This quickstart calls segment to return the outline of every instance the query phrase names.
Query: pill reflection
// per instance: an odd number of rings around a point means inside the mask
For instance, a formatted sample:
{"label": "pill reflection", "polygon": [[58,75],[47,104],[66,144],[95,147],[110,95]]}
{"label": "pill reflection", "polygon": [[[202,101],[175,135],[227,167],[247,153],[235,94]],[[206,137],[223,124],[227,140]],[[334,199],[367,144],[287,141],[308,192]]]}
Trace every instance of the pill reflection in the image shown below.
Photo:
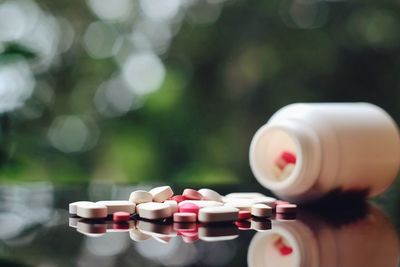
{"label": "pill reflection", "polygon": [[205,225],[200,226],[198,230],[198,234],[200,239],[204,241],[212,242],[219,241],[225,241],[234,239],[238,237],[239,236],[239,232],[238,228],[235,224],[227,223],[227,224]]}
{"label": "pill reflection", "polygon": [[137,221],[136,226],[142,233],[153,236],[162,238],[167,237],[171,237],[176,236],[176,232],[173,229],[172,224],[168,223],[159,222],[155,222],[140,220],[141,221]]}
{"label": "pill reflection", "polygon": [[252,240],[248,252],[248,266],[253,267],[264,266],[295,267],[314,267],[323,266],[340,267],[344,266],[365,267],[379,266],[396,267],[399,263],[399,242],[396,231],[393,225],[377,207],[370,205],[366,215],[351,222],[346,221],[345,224],[339,225],[335,221],[334,225],[314,214],[302,212],[298,215],[297,220],[272,220],[272,230],[257,233]]}
{"label": "pill reflection", "polygon": [[271,229],[272,227],[271,221],[267,219],[262,219],[254,218],[250,221],[251,223],[251,229],[255,230],[259,232],[267,231]]}
{"label": "pill reflection", "polygon": [[104,235],[107,231],[107,224],[104,222],[96,222],[85,220],[81,220],[76,223],[76,225],[77,231],[88,236],[94,236],[92,237]]}

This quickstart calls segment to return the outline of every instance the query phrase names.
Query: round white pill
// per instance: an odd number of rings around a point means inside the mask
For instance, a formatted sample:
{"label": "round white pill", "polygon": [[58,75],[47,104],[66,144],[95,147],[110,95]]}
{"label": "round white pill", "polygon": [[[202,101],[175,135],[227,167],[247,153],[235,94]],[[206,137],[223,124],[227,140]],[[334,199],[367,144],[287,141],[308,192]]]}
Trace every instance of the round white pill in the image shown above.
{"label": "round white pill", "polygon": [[77,215],[83,218],[92,219],[104,218],[107,217],[107,208],[105,205],[97,203],[89,202],[85,203],[78,203],[77,206]]}
{"label": "round white pill", "polygon": [[69,204],[69,214],[77,214],[77,205],[80,203],[92,203],[94,202],[86,201],[77,201],[79,202],[74,202]]}
{"label": "round white pill", "polygon": [[137,212],[141,218],[152,220],[167,218],[172,216],[172,211],[170,205],[164,203],[152,202],[146,202],[148,203],[143,203],[138,205],[137,208]]}
{"label": "round white pill", "polygon": [[254,204],[251,208],[251,213],[253,216],[260,217],[267,217],[271,216],[272,212],[272,208],[270,206],[263,204]]}
{"label": "round white pill", "polygon": [[162,187],[157,187],[150,190],[149,193],[153,194],[152,195],[152,200],[155,202],[162,202],[173,196],[174,193],[173,192],[170,186],[160,186]]}
{"label": "round white pill", "polygon": [[134,191],[130,194],[129,201],[137,204],[149,202],[152,202],[153,196],[152,194],[146,191],[142,190],[137,190],[135,191]]}

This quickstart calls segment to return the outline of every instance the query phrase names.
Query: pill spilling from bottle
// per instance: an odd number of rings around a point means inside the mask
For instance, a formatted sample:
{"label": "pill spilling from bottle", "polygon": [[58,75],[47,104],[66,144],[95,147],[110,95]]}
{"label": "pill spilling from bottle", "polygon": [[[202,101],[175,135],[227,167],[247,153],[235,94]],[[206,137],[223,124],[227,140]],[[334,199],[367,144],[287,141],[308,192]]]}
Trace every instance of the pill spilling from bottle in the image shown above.
{"label": "pill spilling from bottle", "polygon": [[[111,200],[94,202],[86,201],[73,202],[69,204],[70,226],[77,228],[78,232],[91,236],[98,236],[111,231],[129,231],[132,239],[138,241],[144,240],[155,235],[163,242],[167,242],[165,238],[175,234],[181,236],[185,242],[191,243],[201,239],[207,241],[216,241],[233,239],[238,236],[238,230],[248,230],[265,231],[271,229],[271,220],[276,217],[283,218],[282,214],[290,214],[289,218],[293,219],[297,206],[259,193],[245,192],[233,193],[223,196],[211,189],[185,189],[181,195],[175,195],[170,186],[160,186],[149,191],[139,190],[135,191],[130,194],[129,200]],[[293,157],[286,155],[289,159],[287,164],[292,164]]]}
{"label": "pill spilling from bottle", "polygon": [[296,162],[296,157],[295,153],[288,151],[283,151],[276,159],[274,163],[275,164],[273,168],[274,173],[277,180],[283,180],[290,176],[294,169]]}

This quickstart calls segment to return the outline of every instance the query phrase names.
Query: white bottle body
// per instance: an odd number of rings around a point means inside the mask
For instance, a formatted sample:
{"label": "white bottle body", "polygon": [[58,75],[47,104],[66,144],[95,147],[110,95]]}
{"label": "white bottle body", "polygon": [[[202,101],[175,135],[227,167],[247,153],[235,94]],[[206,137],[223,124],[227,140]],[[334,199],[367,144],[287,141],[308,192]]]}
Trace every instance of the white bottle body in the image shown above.
{"label": "white bottle body", "polygon": [[[294,201],[303,202],[319,198],[330,192],[337,190],[345,192],[365,190],[368,196],[374,196],[384,191],[394,180],[398,172],[400,163],[400,140],[397,126],[391,117],[379,107],[368,103],[318,103],[316,104],[293,104],[285,107],[276,112],[264,126],[260,128],[254,137],[250,149],[250,165],[258,181],[281,197]],[[282,181],[271,179],[271,174],[268,170],[271,166],[271,150],[279,151],[280,146],[284,149],[291,149],[295,151],[297,160],[294,170],[289,177]],[[269,167],[264,165],[264,158],[269,163]]]}

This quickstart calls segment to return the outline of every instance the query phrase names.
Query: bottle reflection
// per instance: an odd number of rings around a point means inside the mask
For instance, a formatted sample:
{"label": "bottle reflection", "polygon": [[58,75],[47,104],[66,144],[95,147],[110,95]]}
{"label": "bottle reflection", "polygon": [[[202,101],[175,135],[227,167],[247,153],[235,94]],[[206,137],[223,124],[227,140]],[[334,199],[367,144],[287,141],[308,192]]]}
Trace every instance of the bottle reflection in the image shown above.
{"label": "bottle reflection", "polygon": [[[349,218],[324,219],[306,211],[298,213],[296,220],[273,220],[271,230],[257,233],[251,242],[248,252],[248,267],[266,267],[270,266],[287,267],[351,267],[375,267],[379,266],[396,267],[399,263],[399,241],[395,228],[381,210],[371,204],[367,209],[366,213],[349,221]],[[337,213],[337,217],[341,217],[341,213]]]}

